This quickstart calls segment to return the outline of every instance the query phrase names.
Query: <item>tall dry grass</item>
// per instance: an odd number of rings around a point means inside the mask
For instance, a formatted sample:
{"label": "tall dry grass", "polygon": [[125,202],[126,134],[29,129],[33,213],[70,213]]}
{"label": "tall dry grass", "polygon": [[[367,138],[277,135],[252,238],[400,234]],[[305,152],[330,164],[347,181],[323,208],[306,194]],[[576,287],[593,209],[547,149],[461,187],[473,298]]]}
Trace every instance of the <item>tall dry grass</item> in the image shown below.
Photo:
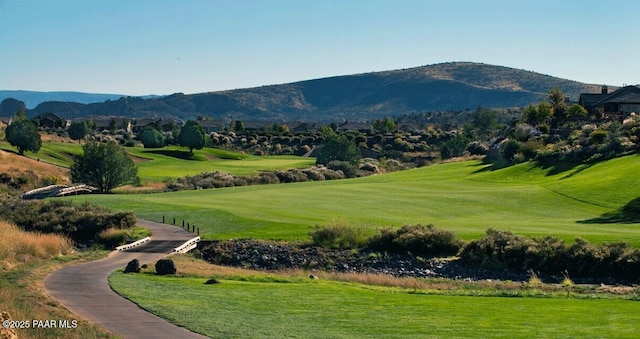
{"label": "tall dry grass", "polygon": [[42,234],[23,231],[14,225],[4,221],[0,221],[0,261],[0,269],[4,270],[9,269],[19,264],[29,262],[36,259],[48,259],[57,256],[71,253],[73,250],[72,242],[67,238],[63,236],[52,234]]}
{"label": "tall dry grass", "polygon": [[0,150],[0,172],[8,173],[13,176],[16,176],[27,171],[31,171],[36,174],[40,178],[46,176],[51,176],[59,178],[64,183],[69,182],[69,169],[64,168],[35,160]]}

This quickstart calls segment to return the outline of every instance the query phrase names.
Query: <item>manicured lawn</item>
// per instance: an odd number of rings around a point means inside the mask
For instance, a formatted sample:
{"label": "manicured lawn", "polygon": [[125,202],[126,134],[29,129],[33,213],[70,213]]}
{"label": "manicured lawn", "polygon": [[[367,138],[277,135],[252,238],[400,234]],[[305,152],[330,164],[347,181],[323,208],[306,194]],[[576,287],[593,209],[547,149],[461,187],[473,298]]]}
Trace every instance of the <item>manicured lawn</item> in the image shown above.
{"label": "manicured lawn", "polygon": [[528,163],[494,171],[487,170],[486,166],[476,161],[443,164],[412,170],[362,178],[345,180],[241,187],[144,195],[84,196],[75,200],[89,200],[114,209],[134,210],[139,217],[158,220],[165,216],[168,222],[175,217],[179,223],[183,220],[197,225],[205,238],[236,238],[307,239],[311,226],[340,223],[364,227],[372,233],[381,227],[422,223],[452,230],[465,239],[478,238],[490,227],[533,236],[555,235],[571,241],[578,235],[594,242],[626,241],[640,247],[640,224],[612,224],[580,223],[618,208],[638,196],[640,189],[637,173],[640,168],[640,156],[627,156],[585,168],[578,168],[553,175]]}
{"label": "manicured lawn", "polygon": [[315,158],[306,158],[294,156],[256,156],[215,149],[194,150],[194,155],[191,160],[181,159],[185,154],[185,149],[176,147],[166,147],[158,150],[139,148],[127,148],[128,152],[141,160],[136,162],[139,169],[139,175],[143,181],[160,182],[188,175],[193,175],[204,172],[211,172],[218,171],[240,175],[253,175],[262,170],[297,168],[306,168],[315,165]]}
{"label": "manicured lawn", "polygon": [[[270,170],[294,168],[306,168],[315,165],[315,158],[306,158],[294,156],[252,156],[224,150],[207,148],[200,150],[194,150],[193,155],[189,155],[185,148],[172,146],[159,149],[149,149],[134,147],[124,148],[134,158],[138,167],[138,173],[142,183],[162,182],[179,177],[206,172],[218,171],[240,175],[252,175],[264,170]],[[73,155],[82,155],[82,145],[77,143],[43,142],[41,150],[37,153],[26,152],[26,156],[45,162],[68,168],[73,162]],[[15,151],[14,147],[5,142],[0,142],[0,148],[8,150]]]}
{"label": "manicured lawn", "polygon": [[481,297],[414,294],[407,290],[330,281],[302,279],[284,279],[277,281],[244,279],[222,280],[220,284],[204,285],[206,278],[181,277],[163,277],[147,274],[125,274],[117,272],[110,276],[110,283],[115,290],[144,308],[170,321],[213,338],[390,338],[459,337],[476,338],[501,337],[536,337],[577,338],[594,337],[637,338],[637,324],[640,320],[639,303],[635,301],[619,300],[577,299],[560,297],[546,298],[516,297]]}

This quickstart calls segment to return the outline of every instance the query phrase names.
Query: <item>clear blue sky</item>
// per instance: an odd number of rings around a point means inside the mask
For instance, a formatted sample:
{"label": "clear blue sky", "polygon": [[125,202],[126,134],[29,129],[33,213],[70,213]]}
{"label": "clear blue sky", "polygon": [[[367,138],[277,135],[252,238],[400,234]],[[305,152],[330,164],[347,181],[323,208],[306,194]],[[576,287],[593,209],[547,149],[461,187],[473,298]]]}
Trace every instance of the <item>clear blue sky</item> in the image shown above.
{"label": "clear blue sky", "polygon": [[315,78],[412,67],[452,61],[472,61],[513,67],[588,83],[615,85],[640,83],[640,0],[551,0],[478,0],[474,1],[390,0],[386,1],[366,0],[256,0],[250,1],[180,0],[0,0],[0,89],[50,91],[65,90],[136,95],[204,92],[284,83]]}

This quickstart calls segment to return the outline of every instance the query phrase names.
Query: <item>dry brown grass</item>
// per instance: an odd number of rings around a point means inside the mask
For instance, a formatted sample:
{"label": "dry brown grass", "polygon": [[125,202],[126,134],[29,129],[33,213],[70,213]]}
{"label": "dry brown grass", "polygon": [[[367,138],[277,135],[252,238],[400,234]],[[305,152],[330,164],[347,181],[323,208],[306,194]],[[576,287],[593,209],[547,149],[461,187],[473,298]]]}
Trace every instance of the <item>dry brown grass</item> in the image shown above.
{"label": "dry brown grass", "polygon": [[74,251],[68,238],[56,235],[45,235],[25,232],[6,222],[0,220],[0,311],[6,311],[13,320],[51,319],[62,320],[78,320],[78,327],[74,329],[19,329],[15,331],[19,338],[112,338],[110,334],[95,325],[81,319],[70,312],[45,292],[43,284],[43,280],[48,273],[67,264],[77,261],[96,259],[101,253],[87,253],[80,255],[74,253],[74,258],[67,256],[62,260],[50,259],[54,257],[62,259],[61,255],[67,255]]}
{"label": "dry brown grass", "polygon": [[[176,265],[179,275],[203,277],[215,277],[220,278],[242,276],[263,276],[284,275],[296,277],[307,277],[313,274],[320,279],[377,286],[396,287],[417,290],[446,291],[453,291],[462,290],[472,283],[468,282],[439,278],[394,277],[389,275],[366,273],[347,273],[320,271],[293,270],[275,271],[261,271],[232,267],[213,265],[199,259],[194,258],[188,254],[178,254],[171,257]],[[515,290],[523,287],[522,283],[494,281],[473,282],[477,287],[507,290]],[[149,267],[154,266],[149,263]]]}
{"label": "dry brown grass", "polygon": [[12,153],[0,150],[0,172],[7,173],[12,176],[17,176],[27,171],[31,171],[41,178],[45,176],[55,176],[62,180],[63,183],[69,183],[69,171],[68,169],[38,161]]}
{"label": "dry brown grass", "polygon": [[0,221],[0,251],[0,269],[4,270],[12,268],[17,265],[29,262],[38,259],[47,259],[66,254],[72,253],[73,249],[71,241],[67,238],[59,235],[49,234],[41,234],[22,231],[16,226],[6,222]]}

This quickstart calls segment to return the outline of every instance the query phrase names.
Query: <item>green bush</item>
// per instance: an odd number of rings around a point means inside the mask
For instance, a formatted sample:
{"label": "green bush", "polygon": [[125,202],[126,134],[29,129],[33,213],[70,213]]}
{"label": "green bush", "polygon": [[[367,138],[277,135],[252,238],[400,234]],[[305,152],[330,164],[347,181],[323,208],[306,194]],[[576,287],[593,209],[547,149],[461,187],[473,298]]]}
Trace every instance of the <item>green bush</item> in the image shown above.
{"label": "green bush", "polygon": [[327,168],[328,168],[335,171],[342,171],[345,177],[350,178],[352,178],[356,176],[358,167],[350,162],[346,161],[335,160],[331,161],[327,164]]}
{"label": "green bush", "polygon": [[595,278],[605,279],[611,278],[637,282],[640,278],[640,249],[630,247],[625,242],[615,243],[592,244],[583,239],[578,238],[570,245],[565,244],[563,240],[549,236],[542,238],[531,238],[515,235],[511,232],[499,231],[490,228],[483,238],[472,241],[465,246],[460,253],[461,259],[465,262],[487,268],[494,269],[508,268],[522,272],[534,271],[557,276],[563,272],[569,272],[572,277]]}
{"label": "green bush", "polygon": [[368,248],[374,251],[404,253],[410,252],[414,255],[423,257],[446,256],[456,255],[460,250],[464,243],[451,231],[437,229],[432,225],[425,226],[421,225],[406,225],[397,230],[393,230],[387,228],[380,230],[380,233],[371,237],[368,242]]}
{"label": "green bush", "polygon": [[45,233],[53,233],[64,234],[76,242],[98,241],[97,235],[102,231],[108,228],[127,229],[135,225],[136,219],[133,212],[112,212],[105,208],[89,203],[85,203],[77,205],[65,200],[51,200],[47,201],[36,201],[7,203],[2,206],[2,215],[24,230]]}
{"label": "green bush", "polygon": [[365,234],[364,229],[348,227],[344,225],[335,225],[322,228],[316,227],[315,231],[311,232],[310,236],[314,245],[326,248],[338,249],[355,249],[363,247],[367,242],[367,238]]}

